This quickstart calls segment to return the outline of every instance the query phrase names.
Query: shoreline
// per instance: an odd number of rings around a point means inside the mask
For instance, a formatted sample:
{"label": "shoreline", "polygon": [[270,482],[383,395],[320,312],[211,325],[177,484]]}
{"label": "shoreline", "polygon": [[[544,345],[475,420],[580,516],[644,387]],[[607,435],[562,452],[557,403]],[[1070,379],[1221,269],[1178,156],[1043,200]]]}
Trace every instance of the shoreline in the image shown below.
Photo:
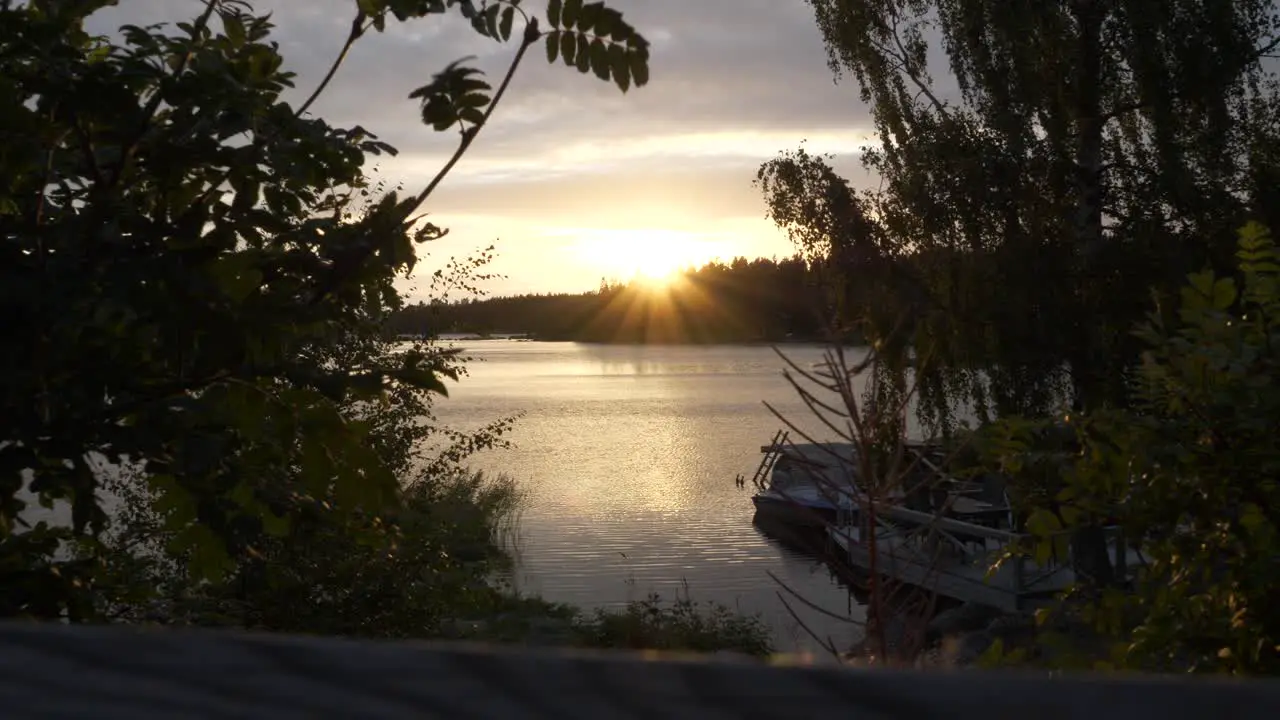
{"label": "shoreline", "polygon": [[[461,337],[438,336],[434,338],[404,338],[405,342],[416,340],[422,341],[431,340],[453,342],[524,342],[557,343],[607,346],[682,347],[759,347],[782,346],[831,346],[831,341],[819,339],[750,340],[698,341],[619,341],[530,337],[524,336],[514,337],[487,337],[475,335],[466,335]],[[862,342],[842,342],[843,347],[857,349],[866,349],[871,346]]]}

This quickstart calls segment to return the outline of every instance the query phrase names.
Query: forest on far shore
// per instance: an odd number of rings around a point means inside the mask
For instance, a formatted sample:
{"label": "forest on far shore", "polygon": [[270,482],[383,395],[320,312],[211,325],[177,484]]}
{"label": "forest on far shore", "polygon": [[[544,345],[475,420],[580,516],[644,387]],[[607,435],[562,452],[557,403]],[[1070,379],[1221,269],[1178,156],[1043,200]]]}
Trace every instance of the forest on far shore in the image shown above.
{"label": "forest on far shore", "polygon": [[391,319],[389,328],[394,334],[435,335],[446,333],[521,333],[535,339],[617,343],[710,343],[816,341],[829,339],[829,301],[818,269],[798,256],[780,260],[736,258],[728,263],[717,261],[683,271],[662,284],[643,279],[622,283],[602,281],[598,290],[580,293],[533,294],[408,305]]}

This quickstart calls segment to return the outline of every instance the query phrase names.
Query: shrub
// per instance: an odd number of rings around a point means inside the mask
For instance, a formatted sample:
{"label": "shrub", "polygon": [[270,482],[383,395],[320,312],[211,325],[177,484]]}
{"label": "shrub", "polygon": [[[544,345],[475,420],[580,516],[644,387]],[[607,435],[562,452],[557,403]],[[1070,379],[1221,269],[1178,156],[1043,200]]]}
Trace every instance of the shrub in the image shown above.
{"label": "shrub", "polygon": [[[1072,593],[1086,602],[1069,605],[1117,644],[1114,662],[1136,667],[1240,673],[1280,672],[1280,432],[1280,264],[1280,253],[1264,229],[1254,224],[1242,230],[1239,246],[1239,280],[1203,272],[1191,276],[1175,313],[1158,310],[1136,331],[1148,348],[1132,376],[1132,408],[1069,418],[1079,451],[1056,453],[1055,493],[1038,495],[1029,508],[1028,529],[1040,534],[1040,546],[1050,545],[1061,530],[1077,532],[1115,521],[1129,542],[1142,549],[1146,562],[1136,569],[1132,590],[1100,583],[1078,586]],[[1041,456],[1031,445],[1030,436],[1046,424],[1007,420],[991,430],[995,453],[1006,469],[1019,473]]]}

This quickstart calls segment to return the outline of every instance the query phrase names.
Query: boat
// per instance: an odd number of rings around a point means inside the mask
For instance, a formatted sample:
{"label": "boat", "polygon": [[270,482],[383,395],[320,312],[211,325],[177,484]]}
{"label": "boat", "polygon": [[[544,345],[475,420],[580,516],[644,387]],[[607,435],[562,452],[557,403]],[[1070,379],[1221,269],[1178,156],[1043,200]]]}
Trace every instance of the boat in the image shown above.
{"label": "boat", "polygon": [[[785,432],[779,431],[770,444],[760,448],[764,455],[751,482],[757,492],[751,497],[758,516],[769,521],[801,527],[823,527],[835,521],[838,513],[853,513],[856,509],[855,497],[857,492],[856,452],[853,445],[846,443],[789,443]],[[739,475],[739,485],[745,484]]]}
{"label": "boat", "polygon": [[[856,522],[859,507],[866,503],[866,489],[860,479],[857,448],[851,443],[790,443],[788,432],[778,431],[771,442],[760,449],[765,454],[751,481],[756,492],[751,498],[758,516],[773,523],[786,523],[804,527],[824,527],[841,518],[843,522]],[[975,481],[962,481],[948,475],[944,469],[944,451],[935,443],[911,441],[903,445],[912,460],[903,484],[879,498],[879,502],[907,509],[1010,528],[1013,521],[1003,480],[989,476]],[[744,487],[746,478],[739,475],[738,484]]]}

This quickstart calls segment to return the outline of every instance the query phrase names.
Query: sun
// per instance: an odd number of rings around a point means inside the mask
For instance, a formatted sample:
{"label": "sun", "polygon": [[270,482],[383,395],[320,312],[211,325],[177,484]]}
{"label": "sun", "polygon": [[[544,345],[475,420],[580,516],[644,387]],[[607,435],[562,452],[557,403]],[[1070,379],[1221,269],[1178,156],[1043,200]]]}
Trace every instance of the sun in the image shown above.
{"label": "sun", "polygon": [[635,268],[636,278],[644,284],[653,287],[665,287],[671,285],[676,279],[681,267],[678,263],[672,260],[670,256],[653,255],[636,260]]}
{"label": "sun", "polygon": [[578,254],[592,265],[598,267],[603,275],[620,279],[633,279],[655,288],[667,287],[677,280],[681,271],[710,261],[717,253],[695,233],[657,229],[611,229],[592,232],[590,236],[582,238],[577,247]]}

